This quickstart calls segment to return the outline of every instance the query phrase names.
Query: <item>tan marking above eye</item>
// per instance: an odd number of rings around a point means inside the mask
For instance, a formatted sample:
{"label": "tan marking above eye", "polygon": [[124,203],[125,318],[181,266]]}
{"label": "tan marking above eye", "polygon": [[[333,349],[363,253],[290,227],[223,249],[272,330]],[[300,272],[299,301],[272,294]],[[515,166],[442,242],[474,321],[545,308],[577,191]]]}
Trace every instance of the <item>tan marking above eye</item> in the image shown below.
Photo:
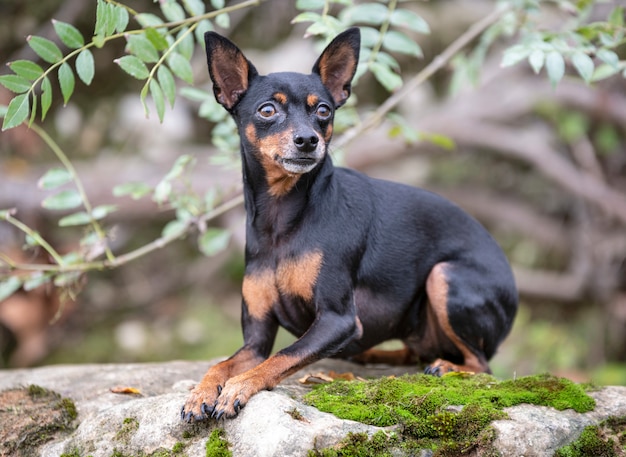
{"label": "tan marking above eye", "polygon": [[287,95],[281,92],[276,92],[278,93],[273,94],[273,98],[278,102],[284,105],[287,103]]}
{"label": "tan marking above eye", "polygon": [[306,101],[308,106],[310,107],[314,107],[318,102],[319,101],[319,97],[318,96],[313,94],[309,94],[307,97]]}
{"label": "tan marking above eye", "polygon": [[281,262],[278,267],[276,275],[278,288],[282,294],[300,297],[307,301],[313,300],[314,289],[322,265],[323,255],[320,251],[313,251],[294,259]]}

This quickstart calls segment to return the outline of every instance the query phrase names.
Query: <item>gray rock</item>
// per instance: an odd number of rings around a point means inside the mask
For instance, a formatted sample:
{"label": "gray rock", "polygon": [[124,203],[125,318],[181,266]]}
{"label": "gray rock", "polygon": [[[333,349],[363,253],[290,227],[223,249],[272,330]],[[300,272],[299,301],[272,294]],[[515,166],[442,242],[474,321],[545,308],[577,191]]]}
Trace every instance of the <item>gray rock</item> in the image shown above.
{"label": "gray rock", "polygon": [[[179,412],[189,389],[200,378],[211,363],[175,361],[155,364],[88,365],[51,366],[31,369],[7,370],[0,377],[0,390],[35,384],[54,391],[74,401],[78,411],[77,428],[65,434],[57,434],[55,439],[39,447],[38,456],[54,457],[77,450],[80,455],[109,457],[116,450],[126,455],[149,455],[158,450],[170,450],[180,442],[187,456],[204,456],[208,435],[217,425],[213,422],[191,425],[180,421]],[[379,428],[337,418],[302,403],[301,398],[310,389],[296,380],[305,373],[326,372],[351,372],[363,377],[396,375],[407,371],[406,369],[360,366],[335,360],[320,362],[289,378],[271,392],[261,392],[252,398],[236,419],[219,422],[235,457],[305,456],[308,450],[336,445],[350,432],[375,433]],[[495,421],[493,425],[497,432],[495,444],[504,456],[539,456],[552,455],[554,450],[575,440],[586,425],[595,424],[609,416],[626,416],[626,387],[608,387],[592,394],[598,403],[594,412],[579,414],[572,411],[557,411],[550,408],[523,405],[507,409],[510,420]],[[119,385],[139,389],[142,395],[127,395],[110,392]]]}

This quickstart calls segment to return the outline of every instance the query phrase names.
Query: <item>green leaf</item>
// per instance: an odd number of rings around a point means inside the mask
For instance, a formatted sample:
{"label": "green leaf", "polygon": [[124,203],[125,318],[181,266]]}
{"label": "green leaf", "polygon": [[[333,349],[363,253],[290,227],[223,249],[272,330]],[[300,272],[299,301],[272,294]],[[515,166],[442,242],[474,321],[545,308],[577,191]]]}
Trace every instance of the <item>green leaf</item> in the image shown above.
{"label": "green leaf", "polygon": [[8,130],[21,124],[27,119],[30,107],[28,94],[21,94],[12,99],[9,105],[3,121],[2,131]]}
{"label": "green leaf", "polygon": [[536,75],[540,72],[544,65],[545,61],[545,54],[543,50],[537,49],[530,53],[528,60],[530,65],[535,73]]}
{"label": "green leaf", "polygon": [[81,33],[77,28],[70,24],[53,19],[52,21],[54,29],[61,40],[68,48],[73,49],[77,49],[84,46],[84,39]]}
{"label": "green leaf", "polygon": [[188,29],[184,28],[177,36],[177,40],[181,38],[186,32],[187,34],[181,40],[178,44],[176,49],[180,54],[188,60],[190,60],[192,56],[194,49],[195,44],[192,33],[187,33]]}
{"label": "green leaf", "polygon": [[378,82],[387,90],[391,92],[399,88],[402,84],[402,80],[400,76],[392,71],[388,66],[381,64],[377,62],[373,62],[368,65],[370,70],[374,75]]}
{"label": "green leaf", "polygon": [[299,10],[315,10],[322,9],[325,5],[325,0],[297,0],[296,3],[296,8]]}
{"label": "green leaf", "polygon": [[203,254],[207,256],[213,256],[226,249],[229,243],[231,235],[229,231],[217,228],[207,228],[200,236],[198,240],[198,247]]}
{"label": "green leaf", "polygon": [[152,44],[157,51],[161,51],[166,49],[170,46],[164,36],[155,29],[151,27],[145,30],[145,36]]}
{"label": "green leaf", "polygon": [[230,17],[227,13],[223,13],[218,15],[217,15],[214,20],[217,25],[222,28],[226,29],[230,28]]}
{"label": "green leaf", "polygon": [[583,80],[588,83],[592,78],[595,66],[593,61],[588,55],[581,52],[577,52],[572,55],[571,59],[572,63]]}
{"label": "green leaf", "polygon": [[322,17],[320,14],[313,12],[308,11],[299,14],[294,18],[292,19],[291,23],[293,24],[305,22],[311,22],[316,23],[321,21]]}
{"label": "green leaf", "polygon": [[22,280],[16,276],[12,276],[7,279],[0,282],[0,302],[10,297],[14,293],[19,290],[22,285]]}
{"label": "green leaf", "polygon": [[392,12],[390,19],[391,24],[395,26],[408,28],[416,32],[424,34],[430,34],[430,29],[428,23],[419,15],[411,10],[401,9],[397,9]]}
{"label": "green leaf", "polygon": [[616,6],[611,12],[608,18],[608,22],[613,26],[618,29],[624,26],[624,6]]}
{"label": "green leaf", "polygon": [[85,225],[90,224],[92,219],[87,212],[82,211],[80,212],[74,213],[64,217],[59,220],[58,225],[61,227],[65,227]]}
{"label": "green leaf", "polygon": [[112,12],[112,19],[115,25],[115,29],[119,34],[125,31],[128,25],[129,21],[129,14],[127,9],[121,6],[116,5]]}
{"label": "green leaf", "polygon": [[594,82],[602,80],[612,76],[616,74],[620,71],[620,68],[607,64],[601,64],[595,68],[594,72],[591,78],[591,81]]}
{"label": "green leaf", "polygon": [[133,182],[131,183],[127,183],[115,186],[113,189],[113,196],[119,197],[128,195],[135,200],[139,199],[143,197],[152,191],[152,188],[146,184],[141,182]]}
{"label": "green leaf", "polygon": [[116,211],[118,206],[114,205],[100,205],[92,209],[91,213],[91,217],[96,220],[100,220],[104,218],[108,215]]}
{"label": "green leaf", "polygon": [[93,80],[95,73],[95,63],[93,55],[89,49],[85,49],[78,54],[75,64],[77,73],[79,77],[84,84],[90,85]]}
{"label": "green leaf", "polygon": [[168,61],[168,65],[171,71],[179,78],[189,84],[193,84],[193,72],[189,60],[188,60],[180,54],[176,52],[170,54]]}
{"label": "green leaf", "polygon": [[180,91],[181,95],[189,100],[196,102],[203,102],[209,99],[214,99],[214,95],[208,91],[200,89],[193,87],[183,87]]}
{"label": "green leaf", "polygon": [[41,86],[42,93],[41,94],[41,102],[42,116],[42,120],[44,120],[48,111],[51,106],[52,100],[52,85],[49,78],[45,77],[42,81]]}
{"label": "green leaf", "polygon": [[565,63],[563,58],[561,54],[555,51],[552,51],[547,54],[545,64],[549,79],[553,87],[556,87],[559,81],[563,78],[565,71]]}
{"label": "green leaf", "polygon": [[173,109],[176,97],[176,87],[174,78],[172,74],[166,66],[160,65],[157,71],[157,78],[165,96],[168,100]]}
{"label": "green leaf", "polygon": [[205,6],[202,0],[183,0],[183,4],[190,16],[198,16],[204,14],[206,10]]}
{"label": "green leaf", "polygon": [[97,0],[96,19],[94,35],[106,36],[107,24],[110,15],[109,13],[108,4],[103,0]]}
{"label": "green leaf", "polygon": [[598,50],[596,54],[598,58],[607,64],[616,68],[618,67],[619,63],[619,58],[617,54],[613,51],[603,48]]}
{"label": "green leaf", "polygon": [[158,82],[154,78],[150,82],[150,93],[153,99],[157,112],[160,122],[163,122],[165,111],[165,101],[164,97],[163,92]]}
{"label": "green leaf", "polygon": [[37,184],[40,189],[47,190],[53,189],[72,181],[72,177],[71,173],[64,168],[52,168],[45,173],[39,180]]}
{"label": "green leaf", "polygon": [[418,57],[423,57],[422,51],[419,45],[406,35],[403,33],[391,30],[386,33],[383,38],[383,46],[389,51],[412,55]]}
{"label": "green leaf", "polygon": [[501,67],[507,67],[512,66],[527,58],[530,54],[530,50],[527,46],[519,45],[514,45],[504,51],[503,57],[501,63],[500,62]]}
{"label": "green leaf", "polygon": [[30,127],[34,121],[36,117],[37,109],[37,96],[33,94],[32,101],[32,105],[30,109],[31,115],[30,113],[30,118],[28,122],[28,126]]}
{"label": "green leaf", "polygon": [[150,27],[156,28],[159,26],[164,24],[163,20],[157,16],[153,14],[149,13],[140,13],[134,17],[144,29]]}
{"label": "green leaf", "polygon": [[42,205],[44,208],[52,210],[66,210],[76,208],[82,204],[82,200],[80,195],[77,191],[72,189],[73,190],[68,190],[62,191],[58,193],[47,197],[43,200]]}
{"label": "green leaf", "polygon": [[31,88],[31,82],[25,78],[16,74],[9,74],[0,76],[0,83],[5,87],[11,91],[18,94],[26,92]]}
{"label": "green leaf", "polygon": [[161,235],[164,237],[173,237],[175,238],[181,236],[186,231],[188,224],[187,222],[179,220],[174,220],[167,223],[163,229]]}
{"label": "green leaf", "polygon": [[198,24],[194,32],[197,41],[200,45],[204,45],[204,37],[205,33],[214,30],[212,23],[208,20],[201,20]]}
{"label": "green leaf", "polygon": [[157,50],[149,38],[144,35],[131,35],[127,37],[128,43],[128,51],[143,61],[149,63],[157,62],[159,59],[159,55]]}
{"label": "green leaf", "polygon": [[176,22],[181,21],[185,19],[185,13],[183,9],[179,4],[174,1],[170,0],[166,0],[161,2],[161,10],[164,16],[168,21],[172,22]]}
{"label": "green leaf", "polygon": [[158,183],[154,190],[153,195],[153,200],[159,204],[163,204],[169,199],[172,189],[172,185],[169,180],[164,179]]}
{"label": "green leaf", "polygon": [[52,64],[59,62],[63,58],[63,54],[56,44],[50,40],[42,37],[30,35],[32,36],[27,37],[27,43],[36,54],[45,61]]}
{"label": "green leaf", "polygon": [[8,64],[9,68],[16,74],[30,81],[32,81],[40,77],[44,72],[41,66],[33,62],[26,60],[17,60]]}
{"label": "green leaf", "polygon": [[26,291],[30,291],[36,289],[36,288],[49,282],[51,278],[50,274],[46,274],[42,272],[36,272],[31,274],[30,278],[23,282],[23,289]]}
{"label": "green leaf", "polygon": [[[53,282],[56,287],[65,287],[70,286],[74,284],[79,280],[82,275],[82,273],[78,271],[74,271],[72,272],[68,272],[59,274],[55,277]],[[79,263],[78,261],[73,263]]]}
{"label": "green leaf", "polygon": [[70,98],[74,90],[75,86],[75,78],[72,70],[70,66],[66,61],[59,68],[58,73],[58,77],[62,94],[64,101],[64,105],[66,105]]}
{"label": "green leaf", "polygon": [[341,18],[349,24],[353,24],[362,23],[374,25],[379,25],[383,23],[389,14],[387,7],[379,3],[362,3],[364,4],[357,5],[351,8],[347,8]]}
{"label": "green leaf", "polygon": [[183,173],[187,167],[192,165],[195,163],[195,159],[192,155],[188,154],[183,154],[177,158],[172,167],[163,180],[171,180],[180,177]]}
{"label": "green leaf", "polygon": [[125,72],[134,77],[141,80],[148,78],[149,74],[149,71],[145,64],[137,57],[129,55],[114,60]]}
{"label": "green leaf", "polygon": [[214,9],[218,10],[224,8],[225,4],[225,0],[211,0],[211,5],[212,5]]}

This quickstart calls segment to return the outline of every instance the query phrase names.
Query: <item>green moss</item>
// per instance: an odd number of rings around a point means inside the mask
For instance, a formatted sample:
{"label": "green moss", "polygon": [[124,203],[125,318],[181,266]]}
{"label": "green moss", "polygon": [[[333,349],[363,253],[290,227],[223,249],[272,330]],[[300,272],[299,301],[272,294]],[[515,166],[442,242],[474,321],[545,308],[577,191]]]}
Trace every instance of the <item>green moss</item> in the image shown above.
{"label": "green moss", "polygon": [[616,457],[626,455],[626,416],[618,418],[610,418],[596,426],[589,426],[584,429],[579,438],[575,442],[556,451],[555,457],[583,457],[592,455],[596,457]]}
{"label": "green moss", "polygon": [[463,454],[480,447],[481,452],[487,453],[494,436],[488,425],[494,420],[506,418],[503,408],[525,403],[554,407],[561,410],[571,408],[579,412],[591,411],[595,405],[594,400],[586,394],[582,387],[568,380],[548,375],[541,375],[506,381],[497,381],[493,376],[452,373],[439,378],[425,375],[408,375],[397,378],[384,378],[365,382],[351,381],[340,381],[318,386],[306,396],[305,400],[323,411],[332,413],[341,418],[383,427],[400,424],[405,445],[417,449],[433,449],[438,456]]}
{"label": "green moss", "polygon": [[391,449],[400,444],[395,434],[388,434],[381,431],[374,434],[371,438],[365,433],[351,433],[335,447],[325,449],[309,451],[308,457],[369,457],[373,456],[382,457],[392,457]]}
{"label": "green moss", "polygon": [[232,457],[232,453],[229,449],[229,443],[224,439],[225,432],[221,429],[214,429],[211,433],[208,440],[206,444],[206,457]]}
{"label": "green moss", "polygon": [[125,444],[128,444],[135,433],[139,427],[139,423],[137,419],[128,417],[123,420],[123,425],[117,433],[115,439]]}

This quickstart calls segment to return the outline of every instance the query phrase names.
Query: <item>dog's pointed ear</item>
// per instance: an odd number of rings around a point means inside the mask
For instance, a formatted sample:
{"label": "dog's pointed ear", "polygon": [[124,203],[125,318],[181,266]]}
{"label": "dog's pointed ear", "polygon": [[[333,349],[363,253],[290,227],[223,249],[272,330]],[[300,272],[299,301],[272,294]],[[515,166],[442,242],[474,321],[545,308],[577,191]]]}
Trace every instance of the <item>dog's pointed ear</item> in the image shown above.
{"label": "dog's pointed ear", "polygon": [[205,41],[208,69],[213,85],[213,90],[217,101],[229,111],[233,109],[248,89],[250,81],[258,74],[256,69],[246,58],[236,45],[226,38],[214,32],[206,32]]}
{"label": "dog's pointed ear", "polygon": [[336,107],[343,105],[348,98],[351,92],[351,82],[355,74],[359,58],[360,42],[360,32],[358,28],[353,27],[336,36],[331,43],[327,46],[313,66],[312,72],[319,75],[323,83],[331,93],[335,103]]}

